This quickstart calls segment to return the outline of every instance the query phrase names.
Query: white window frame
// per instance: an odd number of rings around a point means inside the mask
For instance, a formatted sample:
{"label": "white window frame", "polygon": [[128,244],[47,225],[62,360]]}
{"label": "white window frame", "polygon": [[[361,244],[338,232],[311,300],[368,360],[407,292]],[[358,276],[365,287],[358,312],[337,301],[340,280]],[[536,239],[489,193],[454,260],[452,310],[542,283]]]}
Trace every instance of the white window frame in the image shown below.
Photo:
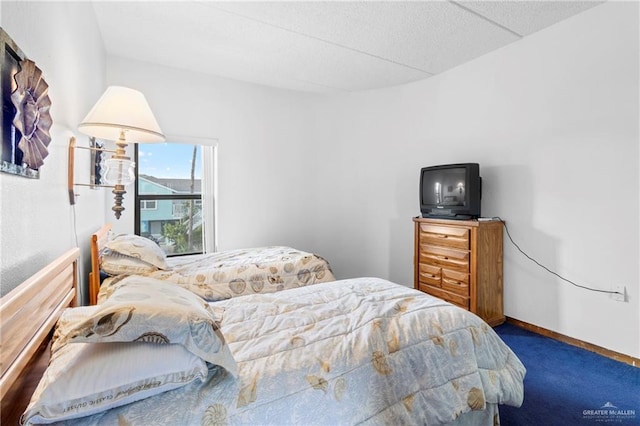
{"label": "white window frame", "polygon": [[[216,252],[218,245],[217,237],[218,231],[217,221],[218,211],[217,207],[218,193],[218,184],[217,180],[218,164],[218,138],[206,138],[178,135],[166,135],[166,140],[171,143],[182,143],[190,145],[200,145],[202,157],[201,198],[203,225],[203,253],[209,253]],[[135,200],[138,202],[142,200]]]}

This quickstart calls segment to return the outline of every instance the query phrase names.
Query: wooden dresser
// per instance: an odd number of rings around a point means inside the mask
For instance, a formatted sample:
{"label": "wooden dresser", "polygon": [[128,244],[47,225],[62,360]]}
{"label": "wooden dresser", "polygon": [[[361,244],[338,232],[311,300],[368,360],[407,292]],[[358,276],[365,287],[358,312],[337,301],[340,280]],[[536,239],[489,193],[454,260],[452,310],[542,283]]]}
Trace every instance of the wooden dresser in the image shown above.
{"label": "wooden dresser", "polygon": [[414,276],[414,288],[448,301],[473,312],[493,327],[505,321],[503,310],[503,224],[498,221],[454,220],[414,218],[415,229]]}

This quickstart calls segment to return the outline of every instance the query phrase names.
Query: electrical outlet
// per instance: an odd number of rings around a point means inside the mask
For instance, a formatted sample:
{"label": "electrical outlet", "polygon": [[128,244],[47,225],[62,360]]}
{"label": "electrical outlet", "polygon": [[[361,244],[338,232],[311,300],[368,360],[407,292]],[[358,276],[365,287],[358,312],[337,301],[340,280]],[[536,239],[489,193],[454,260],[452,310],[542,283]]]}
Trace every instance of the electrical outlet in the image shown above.
{"label": "electrical outlet", "polygon": [[615,285],[613,289],[616,293],[611,293],[611,298],[616,301],[625,302],[629,301],[628,300],[626,290],[626,286],[621,284],[617,285]]}

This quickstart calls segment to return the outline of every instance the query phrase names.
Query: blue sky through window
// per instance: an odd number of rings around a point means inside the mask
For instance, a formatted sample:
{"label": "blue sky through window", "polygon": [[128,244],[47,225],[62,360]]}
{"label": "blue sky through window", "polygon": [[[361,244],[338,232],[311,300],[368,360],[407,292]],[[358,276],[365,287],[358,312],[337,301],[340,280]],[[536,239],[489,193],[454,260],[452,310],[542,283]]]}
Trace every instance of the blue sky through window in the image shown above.
{"label": "blue sky through window", "polygon": [[[189,179],[190,176],[193,145],[173,143],[156,143],[152,144],[138,144],[138,166],[139,174],[143,174],[153,176],[159,178],[178,178]],[[196,160],[195,179],[201,179],[201,148],[198,147]]]}

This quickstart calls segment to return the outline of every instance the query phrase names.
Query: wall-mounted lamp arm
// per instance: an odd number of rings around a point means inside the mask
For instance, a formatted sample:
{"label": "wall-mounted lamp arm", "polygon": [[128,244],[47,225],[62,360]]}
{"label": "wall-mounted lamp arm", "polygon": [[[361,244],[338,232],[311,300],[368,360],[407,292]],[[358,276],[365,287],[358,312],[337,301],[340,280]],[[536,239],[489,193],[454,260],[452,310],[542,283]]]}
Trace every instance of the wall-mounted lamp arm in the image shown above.
{"label": "wall-mounted lamp arm", "polygon": [[68,189],[70,206],[76,203],[76,196],[74,189],[77,186],[84,186],[92,188],[115,188],[115,185],[108,185],[92,183],[87,184],[85,183],[76,183],[74,178],[75,162],[75,149],[83,149],[95,152],[109,152],[114,153],[117,151],[100,148],[77,146],[76,143],[76,138],[72,136],[69,141],[68,152]]}
{"label": "wall-mounted lamp arm", "polygon": [[114,185],[93,184],[88,184],[78,183],[74,183],[74,186],[84,186],[92,188],[113,188],[116,186]]}
{"label": "wall-mounted lamp arm", "polygon": [[104,149],[105,148],[89,147],[78,146],[75,148],[79,149],[83,149],[98,152],[106,152],[115,153],[118,151],[114,150]]}

